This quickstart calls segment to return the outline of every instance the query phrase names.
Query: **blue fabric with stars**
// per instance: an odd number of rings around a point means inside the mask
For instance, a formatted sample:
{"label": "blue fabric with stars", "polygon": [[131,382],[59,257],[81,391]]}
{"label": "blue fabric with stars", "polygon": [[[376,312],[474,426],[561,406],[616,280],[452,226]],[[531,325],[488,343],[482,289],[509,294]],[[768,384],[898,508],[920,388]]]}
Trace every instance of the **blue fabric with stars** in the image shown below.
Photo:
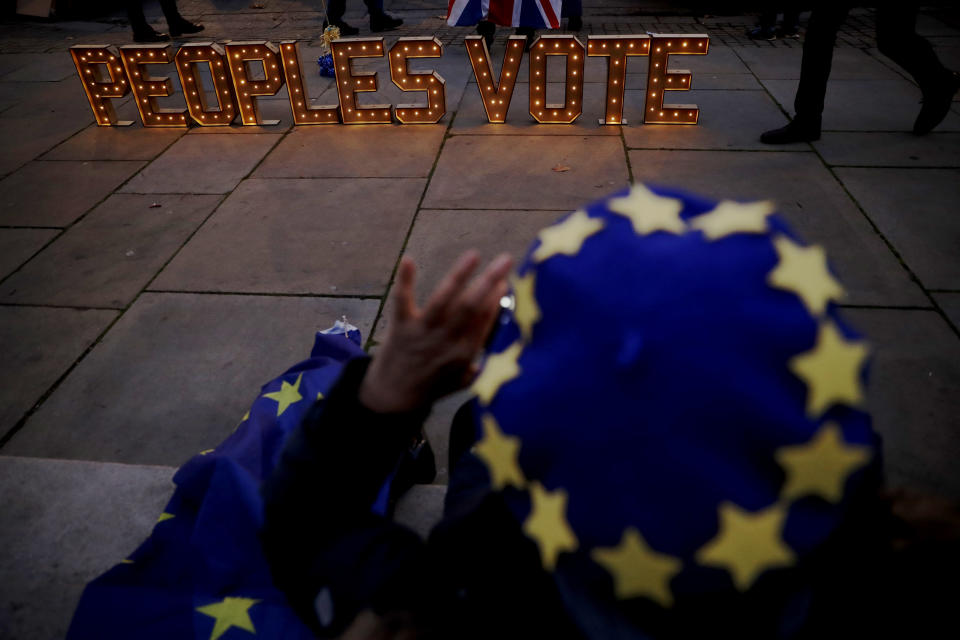
{"label": "blue fabric with stars", "polygon": [[[548,491],[563,490],[568,494],[566,518],[579,543],[576,551],[559,553],[556,582],[611,596],[611,578],[588,559],[591,549],[617,547],[626,528],[635,527],[652,550],[680,559],[683,568],[669,583],[675,600],[736,590],[728,570],[696,562],[696,552],[718,535],[720,506],[728,502],[752,513],[777,504],[786,477],[774,454],[779,448],[808,443],[825,423],[838,424],[845,444],[870,446],[870,462],[847,477],[844,496],[837,504],[809,495],[790,502],[781,538],[802,563],[839,528],[854,501],[876,489],[881,447],[866,411],[837,403],[816,419],[806,416],[807,385],[788,368],[789,359],[814,348],[821,322],[833,323],[846,341],[862,339],[843,319],[832,301],[818,320],[794,292],[772,287],[766,279],[779,260],[772,240],[781,235],[803,244],[778,214],[770,215],[765,233],[737,233],[711,241],[702,231],[636,233],[629,218],[611,211],[608,200],[628,195],[625,189],[582,209],[590,218],[603,220],[605,228],[587,238],[576,255],[554,255],[538,263],[533,256],[540,242],[534,242],[518,271],[520,276],[535,273],[535,295],[541,314],[518,360],[520,375],[502,384],[488,407],[475,400],[478,439],[483,439],[482,415],[492,415],[505,435],[520,438],[519,464],[528,482],[539,481]],[[672,189],[649,186],[654,194],[682,200],[681,219],[688,224],[716,207],[719,203]],[[490,353],[499,353],[523,338],[516,322],[508,317],[491,342]],[[510,487],[503,494],[520,524],[531,515],[530,492]],[[775,570],[762,573],[753,586],[761,585]]]}
{"label": "blue fabric with stars", "polygon": [[[360,346],[360,334],[354,327],[338,322],[333,329],[318,334],[310,357],[263,386],[246,419],[217,449],[196,455],[178,470],[173,479],[177,488],[149,538],[126,559],[86,586],[68,634],[68,640],[211,638],[218,619],[196,609],[232,598],[255,600],[245,611],[258,637],[296,640],[314,637],[288,605],[285,595],[275,588],[257,536],[263,521],[263,506],[259,491],[262,479],[275,467],[287,434],[297,426],[310,406],[332,387],[346,361],[364,354]],[[294,385],[301,399],[289,404],[279,417],[280,402],[265,395],[280,391],[284,385]],[[255,637],[249,631],[234,625],[223,630],[221,638]]]}

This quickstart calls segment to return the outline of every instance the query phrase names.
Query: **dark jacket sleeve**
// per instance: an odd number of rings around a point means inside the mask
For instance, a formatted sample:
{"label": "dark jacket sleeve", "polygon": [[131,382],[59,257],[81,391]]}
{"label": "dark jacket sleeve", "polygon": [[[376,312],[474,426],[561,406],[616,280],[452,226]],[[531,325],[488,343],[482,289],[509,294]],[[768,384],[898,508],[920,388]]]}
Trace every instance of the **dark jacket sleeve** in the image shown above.
{"label": "dark jacket sleeve", "polygon": [[284,592],[298,614],[320,636],[339,634],[361,610],[417,609],[418,588],[411,581],[423,556],[423,542],[412,532],[370,511],[381,488],[403,455],[418,438],[429,407],[403,414],[377,414],[363,407],[358,400],[359,387],[370,361],[367,357],[350,361],[324,402],[313,405],[296,431],[291,434],[277,465],[262,487],[266,515],[260,539],[276,585]]}

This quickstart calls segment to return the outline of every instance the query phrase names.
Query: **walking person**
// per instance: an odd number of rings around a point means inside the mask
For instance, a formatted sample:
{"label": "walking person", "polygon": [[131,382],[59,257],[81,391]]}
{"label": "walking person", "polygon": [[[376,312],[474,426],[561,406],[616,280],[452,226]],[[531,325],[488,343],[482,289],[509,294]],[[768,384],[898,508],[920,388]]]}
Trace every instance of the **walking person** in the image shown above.
{"label": "walking person", "polygon": [[[960,86],[960,75],[944,67],[929,42],[916,33],[917,6],[888,0],[878,5],[876,12],[876,29],[878,50],[911,74],[921,90],[923,105],[913,126],[913,134],[923,135],[935,128],[947,115],[954,95]],[[787,126],[762,133],[761,141],[768,144],[779,144],[819,140],[821,131],[821,118],[837,33],[852,6],[850,2],[818,3],[811,14],[804,44],[800,80],[794,103],[796,115]]]}
{"label": "walking person", "polygon": [[133,32],[134,42],[149,43],[168,41],[171,37],[178,37],[184,34],[198,33],[204,29],[203,25],[192,23],[181,16],[177,8],[176,0],[160,0],[160,5],[167,22],[169,30],[169,34],[157,32],[147,23],[143,10],[143,0],[127,0],[126,5],[128,16]]}
{"label": "walking person", "polygon": [[[376,33],[395,29],[403,24],[403,20],[386,14],[383,8],[383,0],[364,0],[370,17],[370,31]],[[346,10],[346,0],[330,0],[327,11],[328,19],[330,24],[339,28],[341,36],[347,37],[359,34],[359,28],[350,25],[343,20],[343,16]],[[323,27],[327,26],[326,19]]]}

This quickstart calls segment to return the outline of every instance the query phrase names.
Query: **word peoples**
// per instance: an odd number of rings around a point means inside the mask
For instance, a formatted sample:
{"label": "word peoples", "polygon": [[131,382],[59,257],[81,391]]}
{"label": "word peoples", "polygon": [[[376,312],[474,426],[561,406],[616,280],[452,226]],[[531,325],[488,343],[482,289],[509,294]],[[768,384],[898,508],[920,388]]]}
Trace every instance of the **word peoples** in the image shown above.
{"label": "word peoples", "polygon": [[[262,119],[256,98],[275,95],[286,84],[295,125],[391,123],[395,119],[403,124],[436,123],[447,113],[445,81],[436,71],[414,72],[407,67],[409,58],[440,58],[444,47],[436,37],[403,37],[389,49],[389,77],[402,91],[425,94],[425,104],[361,105],[356,94],[378,90],[377,72],[353,70],[351,61],[356,58],[383,58],[385,51],[383,38],[349,38],[330,43],[338,93],[338,105],[311,105],[305,91],[298,42],[282,41],[279,47],[269,42],[192,43],[181,46],[173,56],[171,45],[128,45],[115,50],[103,45],[79,45],[70,48],[72,57],[98,124],[104,126],[133,124],[118,120],[112,102],[132,92],[144,127],[188,126],[190,122],[203,126],[228,126],[239,117],[243,125],[271,125],[279,121]],[[647,56],[648,70],[643,122],[665,124],[697,124],[700,110],[694,105],[664,105],[665,91],[690,90],[692,76],[688,70],[667,71],[670,55],[705,55],[709,47],[708,35],[636,35],[589,36],[586,48],[574,35],[542,35],[533,43],[529,55],[529,114],[539,123],[573,123],[582,113],[585,57],[602,57],[607,59],[606,101],[602,124],[622,125],[626,68],[630,57]],[[468,36],[464,41],[489,123],[504,123],[520,70],[526,39],[522,35],[508,38],[498,79],[494,78],[488,47],[481,36]],[[156,98],[174,95],[174,86],[168,77],[151,77],[148,65],[175,62],[187,109],[160,108]],[[565,58],[564,103],[547,104],[547,57]],[[205,90],[197,70],[200,65],[208,67],[213,88]],[[262,79],[253,77],[251,65],[262,66]]]}

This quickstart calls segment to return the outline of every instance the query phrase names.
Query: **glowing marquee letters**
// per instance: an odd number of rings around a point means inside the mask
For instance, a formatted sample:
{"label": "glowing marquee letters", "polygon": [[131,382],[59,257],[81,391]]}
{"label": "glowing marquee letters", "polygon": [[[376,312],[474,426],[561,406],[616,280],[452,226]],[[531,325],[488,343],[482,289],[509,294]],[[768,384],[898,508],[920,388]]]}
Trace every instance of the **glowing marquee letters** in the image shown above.
{"label": "glowing marquee letters", "polygon": [[[223,48],[214,43],[197,43],[183,45],[178,51],[175,57],[176,64],[188,110],[193,120],[202,126],[228,126],[236,118],[237,108],[232,82],[229,78],[228,62]],[[209,103],[203,84],[198,77],[196,67],[200,64],[208,65],[212,80],[214,96],[217,102],[217,108],[213,109]]]}
{"label": "glowing marquee letters", "polygon": [[[583,45],[573,35],[541,35],[533,44],[530,51],[529,112],[539,123],[555,123],[568,124],[573,122],[582,114],[583,75],[585,51]],[[566,60],[566,71],[564,87],[565,97],[564,104],[547,104],[547,56],[563,56]]]}
{"label": "glowing marquee letters", "polygon": [[[426,103],[361,105],[358,94],[378,91],[377,71],[355,71],[352,59],[385,57],[384,38],[341,38],[330,43],[338,101],[337,105],[311,105],[304,81],[298,42],[282,41],[279,47],[267,41],[185,44],[172,56],[170,45],[133,45],[120,47],[119,54],[106,45],[76,45],[70,52],[98,126],[132,125],[117,118],[112,101],[133,92],[142,123],[147,127],[188,126],[191,120],[202,126],[228,126],[240,115],[241,125],[275,125],[280,121],[262,119],[256,98],[276,95],[285,85],[295,125],[342,124],[436,124],[447,114],[445,80],[437,71],[410,71],[410,58],[441,58],[444,47],[437,37],[402,37],[391,47],[387,60],[391,81],[404,92],[426,93]],[[605,57],[608,63],[603,125],[626,125],[623,115],[627,66],[630,57],[648,56],[648,76],[643,109],[643,123],[696,125],[700,114],[696,105],[664,105],[664,91],[690,90],[693,77],[689,71],[667,69],[670,55],[707,55],[710,37],[699,34],[665,34],[590,36],[586,48],[574,35],[546,34],[535,39],[529,54],[529,114],[538,123],[573,124],[583,113],[584,74],[586,57]],[[504,124],[519,75],[526,41],[524,36],[508,37],[499,76],[495,82],[490,52],[482,36],[467,36],[464,41],[488,122]],[[174,96],[174,86],[168,77],[150,77],[146,64],[167,64],[175,62],[187,109],[159,107],[156,98]],[[550,56],[564,58],[563,103],[548,104],[547,64]],[[199,65],[208,67],[211,87],[196,73]]]}
{"label": "glowing marquee letters", "polygon": [[173,84],[169,77],[152,77],[144,65],[169,63],[173,60],[170,45],[129,45],[120,48],[120,55],[125,69],[130,81],[132,92],[144,127],[186,126],[186,109],[159,108],[156,98],[174,95]]}
{"label": "glowing marquee letters", "polygon": [[513,35],[508,38],[499,80],[494,84],[489,50],[483,37],[478,35],[465,37],[465,44],[487,117],[490,123],[504,123],[511,100],[527,37]]}
{"label": "glowing marquee letters", "polygon": [[105,126],[130,126],[133,121],[118,121],[111,99],[125,97],[130,90],[126,77],[115,54],[105,45],[77,45],[70,48],[70,52],[98,125]]}

